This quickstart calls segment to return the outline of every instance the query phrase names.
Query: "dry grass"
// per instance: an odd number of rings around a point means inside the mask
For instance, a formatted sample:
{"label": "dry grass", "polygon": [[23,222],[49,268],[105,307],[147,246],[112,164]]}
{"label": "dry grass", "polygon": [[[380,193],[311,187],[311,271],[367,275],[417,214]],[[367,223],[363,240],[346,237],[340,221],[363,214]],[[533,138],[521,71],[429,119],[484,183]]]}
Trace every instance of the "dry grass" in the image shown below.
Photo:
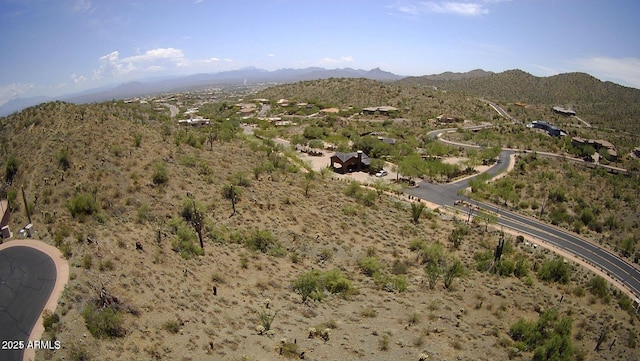
{"label": "dry grass", "polygon": [[[509,355],[508,342],[501,341],[512,323],[521,317],[536,318],[536,305],[549,309],[564,295],[560,310],[571,314],[582,338],[573,343],[589,355],[602,324],[611,324],[611,337],[627,340],[631,331],[638,333],[637,320],[613,305],[589,304],[588,297],[573,296],[573,286],[558,286],[480,273],[474,269],[473,254],[496,245],[497,235],[483,233],[484,227],[473,226],[458,250],[452,248],[447,238],[455,226],[452,220],[412,221],[409,208],[386,196],[376,200],[375,207],[362,207],[343,193],[348,183],[316,178],[307,198],[304,194],[301,172],[282,171],[250,180],[250,186],[241,186],[236,215],[232,216],[231,202],[220,192],[235,174],[251,174],[252,169],[267,160],[267,153],[255,146],[256,140],[242,138],[197,149],[162,135],[162,125],[153,114],[110,104],[79,107],[59,104],[27,111],[23,118],[4,120],[3,135],[11,139],[9,150],[21,161],[16,184],[24,183],[29,199],[38,194],[34,217],[38,237],[53,245],[56,230],[71,249],[70,263],[73,276],[59,304],[60,327],[56,334],[64,348],[60,353],[38,352],[38,360],[88,353],[95,359],[280,359],[280,350],[289,357],[304,351],[307,359],[417,359],[422,352],[438,359],[506,359]],[[139,315],[124,314],[126,337],[109,340],[93,340],[80,317],[83,307],[101,286],[139,310]],[[444,244],[447,255],[459,257],[466,266],[467,275],[454,281],[454,290],[444,290],[440,281],[433,290],[428,290],[425,272],[408,245],[417,237]],[[185,259],[173,250],[172,218],[180,218],[187,192],[205,207],[205,254]],[[326,294],[321,302],[303,303],[291,287],[292,280],[313,269],[324,271],[339,269],[359,292],[347,298]],[[374,256],[386,270],[396,270],[408,279],[407,291],[400,293],[388,292],[376,285],[373,279],[362,274],[357,260]],[[93,195],[100,208],[95,215],[73,219],[66,205],[67,200],[79,191]],[[620,341],[609,351],[605,348],[593,358],[638,359],[640,351]],[[275,242],[263,252],[249,250],[245,240],[260,231],[269,231]],[[71,165],[64,173],[52,159],[63,143],[69,147]],[[153,184],[153,173],[156,162],[166,164],[167,184]],[[261,320],[257,311],[274,316],[269,325],[270,332],[258,332]],[[541,251],[517,250],[533,261],[546,257]],[[36,119],[44,111],[39,124],[18,126],[18,122]],[[26,218],[20,210],[14,216],[15,225],[24,223]],[[358,209],[355,214],[342,212],[346,208]],[[77,346],[84,339],[91,348]],[[140,242],[144,249],[136,251],[135,242]],[[45,214],[55,214],[47,224]],[[573,279],[584,279],[580,270]],[[84,242],[76,240],[82,231]],[[208,167],[212,172],[197,172]]]}

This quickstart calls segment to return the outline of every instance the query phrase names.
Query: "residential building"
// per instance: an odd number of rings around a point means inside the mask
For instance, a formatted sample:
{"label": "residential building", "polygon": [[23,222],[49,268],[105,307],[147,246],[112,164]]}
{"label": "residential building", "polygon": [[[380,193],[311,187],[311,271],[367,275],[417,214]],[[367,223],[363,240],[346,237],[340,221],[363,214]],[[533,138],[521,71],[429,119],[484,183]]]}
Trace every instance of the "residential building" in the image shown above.
{"label": "residential building", "polygon": [[572,110],[557,106],[555,106],[551,108],[554,113],[555,111],[555,113],[567,116],[576,116],[576,112]]}
{"label": "residential building", "polygon": [[331,163],[330,164],[333,170],[339,173],[347,173],[357,171],[364,171],[368,169],[371,163],[370,157],[359,150],[360,151],[346,153],[340,152],[336,152],[330,159]]}
{"label": "residential building", "polygon": [[546,131],[549,135],[554,136],[566,136],[567,132],[545,121],[541,120],[537,120],[527,125],[527,127],[537,129],[541,129]]}
{"label": "residential building", "polygon": [[597,151],[602,150],[600,149],[605,149],[610,159],[615,160],[617,159],[617,151],[614,145],[608,141],[604,140],[594,139],[588,139],[580,137],[572,137],[572,145],[577,146],[583,146],[588,145],[593,147]]}

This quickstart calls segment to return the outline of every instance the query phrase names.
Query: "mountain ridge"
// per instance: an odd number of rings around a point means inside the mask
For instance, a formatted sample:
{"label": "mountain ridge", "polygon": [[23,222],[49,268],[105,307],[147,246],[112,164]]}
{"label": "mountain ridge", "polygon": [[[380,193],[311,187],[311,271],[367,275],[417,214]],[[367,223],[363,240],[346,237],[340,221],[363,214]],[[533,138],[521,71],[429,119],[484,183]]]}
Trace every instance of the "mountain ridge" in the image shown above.
{"label": "mountain ridge", "polygon": [[329,78],[364,78],[382,81],[395,81],[403,78],[404,76],[391,73],[377,68],[369,70],[346,68],[339,68],[329,69],[318,67],[311,67],[299,69],[284,68],[271,71],[254,67],[247,67],[238,69],[214,73],[202,73],[159,79],[139,79],[124,83],[110,85],[56,97],[48,97],[16,98],[0,106],[0,116],[5,116],[21,110],[27,107],[39,104],[48,101],[60,100],[75,103],[88,103],[163,93],[168,92],[188,90],[211,86],[232,86],[255,85],[265,83],[284,83]]}

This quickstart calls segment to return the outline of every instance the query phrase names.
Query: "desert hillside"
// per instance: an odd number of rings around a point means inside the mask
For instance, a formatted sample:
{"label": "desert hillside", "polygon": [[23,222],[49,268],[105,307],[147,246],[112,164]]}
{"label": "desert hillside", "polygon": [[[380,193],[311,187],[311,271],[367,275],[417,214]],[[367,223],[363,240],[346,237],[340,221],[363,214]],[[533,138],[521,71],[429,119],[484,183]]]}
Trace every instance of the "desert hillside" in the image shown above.
{"label": "desert hillside", "polygon": [[[144,104],[122,102],[82,105],[54,102],[34,107],[0,120],[1,168],[6,183],[3,190],[11,202],[13,233],[27,223],[27,213],[19,191],[23,185],[38,240],[58,246],[69,259],[71,278],[54,316],[47,317],[45,338],[61,340],[62,350],[38,352],[37,360],[279,360],[284,358],[314,360],[485,360],[514,359],[639,360],[638,318],[631,308],[629,299],[587,271],[521,239],[505,234],[500,258],[495,255],[502,235],[488,223],[465,223],[467,217],[427,209],[415,219],[416,205],[378,190],[335,178],[331,172],[310,172],[293,151],[242,132],[236,117],[214,119],[211,127],[183,129],[163,111]],[[202,247],[196,230],[201,230]]]}
{"label": "desert hillside", "polygon": [[494,74],[490,73],[484,73],[479,76],[474,76],[474,72],[468,73],[466,77],[409,77],[395,82],[399,84],[434,87],[453,92],[461,92],[487,98],[504,104],[525,103],[543,105],[550,107],[559,105],[575,110],[579,116],[590,119],[593,124],[599,127],[637,134],[640,110],[638,107],[640,95],[640,89],[622,86],[611,82],[604,82],[585,73],[568,73],[545,77],[538,77],[517,69]]}

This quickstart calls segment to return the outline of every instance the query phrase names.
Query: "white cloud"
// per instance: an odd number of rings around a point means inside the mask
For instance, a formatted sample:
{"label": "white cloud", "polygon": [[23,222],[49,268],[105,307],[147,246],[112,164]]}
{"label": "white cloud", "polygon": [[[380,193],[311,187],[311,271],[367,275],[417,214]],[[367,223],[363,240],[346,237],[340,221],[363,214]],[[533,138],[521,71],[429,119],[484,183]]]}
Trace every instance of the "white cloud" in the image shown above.
{"label": "white cloud", "polygon": [[86,77],[82,75],[79,76],[74,73],[70,77],[74,84],[77,85],[82,83],[89,79]]}
{"label": "white cloud", "polygon": [[627,57],[628,58],[595,57],[580,59],[570,62],[575,64],[579,71],[584,71],[604,80],[609,80],[618,83],[632,86],[640,89],[640,59]]}
{"label": "white cloud", "polygon": [[0,85],[0,106],[3,105],[9,101],[19,97],[27,93],[34,88],[34,84],[30,83],[14,83],[6,85]]}
{"label": "white cloud", "polygon": [[99,68],[93,71],[93,79],[101,79],[107,77],[118,77],[129,73],[135,70],[135,66],[131,62],[126,64],[121,60],[119,58],[119,51],[114,51],[99,58]]}
{"label": "white cloud", "polygon": [[344,63],[353,62],[354,60],[352,56],[347,56],[336,59],[330,57],[326,57],[319,60],[318,63],[319,66],[330,66],[339,64]]}
{"label": "white cloud", "polygon": [[400,1],[393,6],[395,10],[403,14],[413,16],[417,16],[430,13],[445,14],[451,14],[465,16],[477,16],[489,14],[489,8],[491,5],[503,2],[512,1],[510,0],[484,0],[462,1],[441,1],[422,1],[414,2]]}
{"label": "white cloud", "polygon": [[[171,48],[155,48],[142,53],[121,58],[119,51],[114,51],[99,58],[99,67],[93,71],[93,79],[96,80],[107,78],[116,78],[138,73],[168,71],[175,71],[179,69],[180,74],[186,71],[211,71],[212,64],[233,63],[233,59],[212,57],[207,59],[188,59],[181,49]],[[76,80],[81,80],[81,77],[76,76]]]}
{"label": "white cloud", "polygon": [[234,61],[231,59],[227,58],[221,59],[216,57],[212,57],[208,59],[199,60],[189,61],[189,65],[193,65],[196,66],[199,64],[205,64],[226,63],[231,63]]}
{"label": "white cloud", "polygon": [[168,60],[174,62],[179,63],[184,61],[184,56],[183,51],[178,49],[172,48],[158,48],[146,51],[144,54],[136,55],[124,58],[120,61],[133,63],[142,62],[151,62],[159,60]]}

